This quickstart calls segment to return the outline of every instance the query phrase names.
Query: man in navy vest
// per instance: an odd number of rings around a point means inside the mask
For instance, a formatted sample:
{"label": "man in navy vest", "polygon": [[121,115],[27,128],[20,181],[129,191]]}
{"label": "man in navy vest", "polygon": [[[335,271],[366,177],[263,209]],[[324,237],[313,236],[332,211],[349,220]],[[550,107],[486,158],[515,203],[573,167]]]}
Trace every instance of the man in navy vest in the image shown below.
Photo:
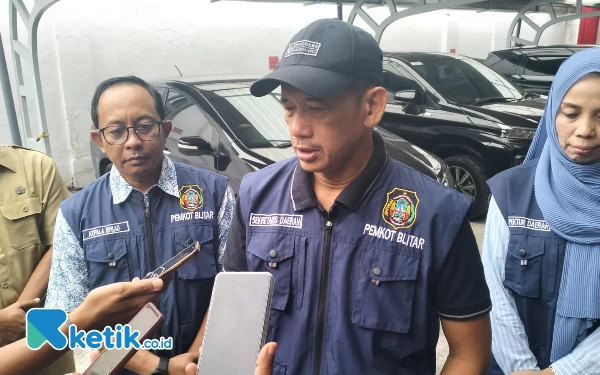
{"label": "man in navy vest", "polygon": [[273,374],[435,374],[440,321],[449,343],[450,352],[443,374],[483,374],[490,360],[491,332],[489,318],[491,303],[476,242],[466,215],[470,202],[467,197],[386,156],[382,137],[372,130],[382,119],[388,95],[382,84],[382,52],[375,40],[365,31],[339,20],[326,19],[313,22],[292,38],[275,72],[252,84],[251,91],[254,96],[265,96],[281,85],[281,101],[296,156],[248,175],[243,180],[224,258],[225,271],[268,271],[276,278],[267,340],[278,342]]}
{"label": "man in navy vest", "polygon": [[235,202],[227,178],[186,165],[172,162],[163,152],[172,123],[164,120],[165,108],[159,92],[140,78],[128,76],[109,79],[99,85],[92,100],[91,113],[96,130],[92,130],[91,137],[113,163],[112,170],[63,203],[57,217],[54,249],[46,307],[73,311],[91,290],[104,285],[143,277],[195,241],[201,242],[200,254],[177,270],[174,279],[161,297],[159,309],[167,317],[157,336],[173,338],[173,350],[162,350],[154,354],[148,351],[139,351],[127,365],[128,370],[143,374],[184,374],[184,367],[198,357],[201,335],[201,324],[209,303],[215,276],[222,268],[222,256]]}

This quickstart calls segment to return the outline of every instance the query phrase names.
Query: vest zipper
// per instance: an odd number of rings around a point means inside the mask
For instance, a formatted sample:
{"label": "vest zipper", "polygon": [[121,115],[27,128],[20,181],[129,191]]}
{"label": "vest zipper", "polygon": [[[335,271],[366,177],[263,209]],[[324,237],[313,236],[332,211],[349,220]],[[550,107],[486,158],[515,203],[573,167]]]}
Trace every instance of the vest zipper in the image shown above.
{"label": "vest zipper", "polygon": [[142,202],[145,207],[145,221],[147,234],[148,248],[150,267],[150,273],[156,269],[156,263],[155,248],[154,243],[152,226],[149,202],[147,206],[144,200]]}
{"label": "vest zipper", "polygon": [[[148,251],[150,267],[150,273],[156,269],[156,263],[155,248],[153,234],[151,217],[150,210],[150,204],[148,200],[148,205],[146,205],[146,200],[142,196],[142,203],[145,208],[145,220],[147,236],[148,246]],[[160,339],[161,336],[163,336],[162,331],[162,324],[155,332],[152,336],[153,339]],[[157,350],[150,350],[151,353],[156,354]]]}
{"label": "vest zipper", "polygon": [[333,224],[327,215],[326,219],[324,239],[324,249],[322,257],[322,264],[321,279],[319,297],[318,313],[317,317],[316,346],[316,353],[313,375],[319,375],[321,367],[323,347],[325,318],[327,297],[329,270],[330,256],[332,231]]}

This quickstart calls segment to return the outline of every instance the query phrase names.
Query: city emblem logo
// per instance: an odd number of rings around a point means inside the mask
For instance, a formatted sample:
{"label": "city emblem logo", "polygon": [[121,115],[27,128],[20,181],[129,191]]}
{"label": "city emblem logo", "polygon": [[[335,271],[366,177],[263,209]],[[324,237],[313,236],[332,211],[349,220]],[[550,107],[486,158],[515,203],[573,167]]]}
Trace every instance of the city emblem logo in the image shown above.
{"label": "city emblem logo", "polygon": [[179,190],[180,196],[180,206],[185,209],[190,211],[194,211],[202,207],[204,202],[203,201],[202,189],[197,185],[185,185]]}
{"label": "city emblem logo", "polygon": [[387,193],[387,199],[382,212],[383,220],[395,229],[408,228],[412,227],[416,220],[417,216],[417,211],[419,200],[416,192],[399,188],[394,188],[391,192]]}

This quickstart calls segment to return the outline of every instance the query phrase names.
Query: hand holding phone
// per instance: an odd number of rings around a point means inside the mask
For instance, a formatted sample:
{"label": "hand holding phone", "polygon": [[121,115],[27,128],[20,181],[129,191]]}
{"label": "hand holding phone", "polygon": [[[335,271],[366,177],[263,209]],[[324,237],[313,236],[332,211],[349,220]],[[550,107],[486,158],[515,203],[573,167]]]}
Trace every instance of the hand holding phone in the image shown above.
{"label": "hand holding phone", "polygon": [[[104,349],[100,354],[81,375],[116,375],[121,373],[128,361],[132,358],[135,353],[135,348],[129,349]],[[158,310],[154,304],[148,302],[140,311],[129,323],[132,331],[140,331],[139,342],[141,343],[152,335],[165,319],[164,315]]]}
{"label": "hand holding phone", "polygon": [[163,279],[170,274],[197,255],[200,250],[200,242],[196,241],[196,242],[192,244],[180,252],[160,266],[153,271],[147,274],[144,279],[156,278],[157,277]]}

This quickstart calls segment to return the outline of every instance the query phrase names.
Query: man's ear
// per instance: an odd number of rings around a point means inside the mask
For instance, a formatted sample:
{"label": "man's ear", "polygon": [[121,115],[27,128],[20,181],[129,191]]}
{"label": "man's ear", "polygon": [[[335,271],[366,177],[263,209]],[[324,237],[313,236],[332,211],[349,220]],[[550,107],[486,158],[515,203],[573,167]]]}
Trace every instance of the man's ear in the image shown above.
{"label": "man's ear", "polygon": [[169,120],[165,120],[163,123],[163,129],[165,140],[166,140],[172,129],[172,122]]}
{"label": "man's ear", "polygon": [[365,93],[364,97],[366,101],[366,108],[367,110],[364,121],[364,126],[369,128],[373,128],[377,126],[380,122],[382,118],[386,108],[388,98],[388,94],[384,87],[379,86],[369,90]]}
{"label": "man's ear", "polygon": [[90,131],[91,137],[95,144],[100,148],[103,153],[106,153],[104,147],[102,136],[98,130],[96,129],[94,125],[92,125],[92,130]]}

